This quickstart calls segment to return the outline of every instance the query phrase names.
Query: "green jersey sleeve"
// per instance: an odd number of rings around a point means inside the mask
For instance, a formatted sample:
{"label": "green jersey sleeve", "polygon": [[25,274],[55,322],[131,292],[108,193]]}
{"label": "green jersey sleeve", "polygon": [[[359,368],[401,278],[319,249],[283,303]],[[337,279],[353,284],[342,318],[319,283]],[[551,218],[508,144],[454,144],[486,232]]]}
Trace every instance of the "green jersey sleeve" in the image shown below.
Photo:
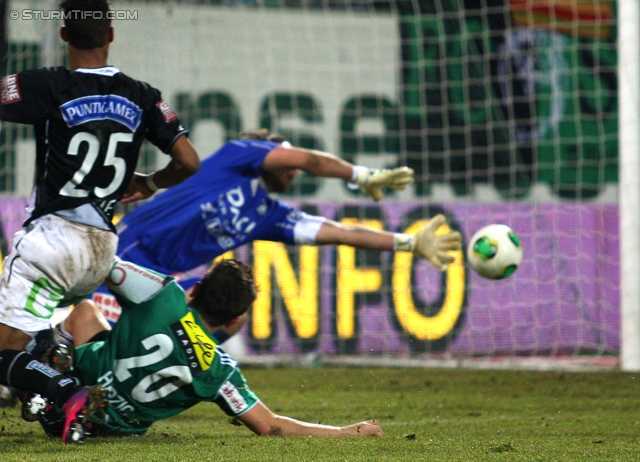
{"label": "green jersey sleeve", "polygon": [[229,416],[239,416],[250,410],[253,406],[259,402],[258,397],[250,390],[244,377],[240,370],[236,368],[226,381],[221,386],[218,394],[213,401]]}

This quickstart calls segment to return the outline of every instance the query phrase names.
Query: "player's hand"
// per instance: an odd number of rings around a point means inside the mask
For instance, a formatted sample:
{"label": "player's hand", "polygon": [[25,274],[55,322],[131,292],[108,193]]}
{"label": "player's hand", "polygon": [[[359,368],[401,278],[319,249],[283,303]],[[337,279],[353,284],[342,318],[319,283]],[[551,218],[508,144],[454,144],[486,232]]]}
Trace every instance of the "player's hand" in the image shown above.
{"label": "player's hand", "polygon": [[369,420],[346,426],[341,428],[341,433],[345,436],[383,436],[384,432],[376,420]]}
{"label": "player's hand", "polygon": [[131,203],[140,200],[146,199],[152,196],[156,192],[148,188],[146,180],[147,175],[140,174],[135,172],[127,190],[123,195],[120,201],[123,204]]}
{"label": "player's hand", "polygon": [[377,202],[383,197],[383,188],[395,190],[403,190],[408,185],[414,182],[414,173],[413,169],[406,167],[401,167],[393,169],[369,169],[363,168],[358,172],[358,176],[354,183],[359,185],[361,190],[370,196]]}
{"label": "player's hand", "polygon": [[456,258],[448,253],[450,251],[459,250],[461,246],[462,237],[460,233],[456,231],[451,231],[447,233],[436,234],[438,228],[447,223],[444,215],[439,214],[427,221],[423,228],[415,235],[411,251],[417,257],[425,259],[437,269],[441,271],[445,271],[450,263]]}

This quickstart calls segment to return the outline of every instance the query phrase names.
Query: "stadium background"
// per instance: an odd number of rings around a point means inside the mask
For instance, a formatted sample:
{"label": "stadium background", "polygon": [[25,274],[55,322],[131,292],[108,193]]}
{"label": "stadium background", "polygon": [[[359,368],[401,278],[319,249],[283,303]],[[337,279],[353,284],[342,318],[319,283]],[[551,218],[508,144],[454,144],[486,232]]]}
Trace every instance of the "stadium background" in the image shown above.
{"label": "stadium background", "polygon": [[[442,209],[466,239],[482,225],[498,221],[510,224],[522,239],[526,259],[513,277],[497,282],[484,280],[467,270],[462,255],[443,276],[407,256],[361,252],[346,248],[287,248],[279,244],[257,243],[239,250],[236,255],[254,263],[261,292],[243,341],[244,354],[264,360],[269,354],[328,360],[347,357],[362,362],[477,362],[477,358],[544,365],[563,363],[616,366],[620,345],[617,102],[618,95],[615,3],[595,0],[544,1],[533,0],[419,1],[387,2],[113,2],[113,9],[134,12],[137,19],[118,20],[110,59],[121,71],[156,85],[189,128],[201,155],[207,155],[240,130],[262,126],[287,135],[294,144],[330,151],[350,161],[377,167],[409,164],[418,173],[415,188],[386,198],[379,206],[348,191],[341,182],[303,177],[285,199],[334,219],[362,221],[388,230],[415,231],[423,219]],[[20,226],[31,185],[34,143],[30,128],[4,123],[0,135],[0,211],[7,237]],[[8,30],[6,74],[39,65],[65,62],[55,21],[4,19]],[[167,160],[148,146],[141,160],[140,169],[151,172]],[[10,1],[5,11],[49,8],[51,1]]]}

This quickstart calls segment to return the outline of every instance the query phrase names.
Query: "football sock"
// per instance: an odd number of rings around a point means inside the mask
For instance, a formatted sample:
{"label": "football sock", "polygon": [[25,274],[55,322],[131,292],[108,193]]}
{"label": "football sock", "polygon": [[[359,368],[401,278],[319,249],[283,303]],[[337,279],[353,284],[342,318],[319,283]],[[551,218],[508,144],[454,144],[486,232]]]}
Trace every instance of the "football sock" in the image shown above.
{"label": "football sock", "polygon": [[74,347],[74,337],[66,330],[64,320],[54,327],[53,332],[56,343],[60,344],[64,344],[70,347]]}
{"label": "football sock", "polygon": [[33,354],[37,358],[40,360],[47,351],[56,345],[53,333],[53,329],[46,329],[37,333],[35,340],[35,344],[32,349],[27,348],[26,351]]}
{"label": "football sock", "polygon": [[67,401],[79,388],[73,379],[59,373],[52,368],[38,361],[37,357],[30,353],[18,350],[6,349],[0,352],[0,384],[10,386],[22,391],[39,394],[60,405]]}

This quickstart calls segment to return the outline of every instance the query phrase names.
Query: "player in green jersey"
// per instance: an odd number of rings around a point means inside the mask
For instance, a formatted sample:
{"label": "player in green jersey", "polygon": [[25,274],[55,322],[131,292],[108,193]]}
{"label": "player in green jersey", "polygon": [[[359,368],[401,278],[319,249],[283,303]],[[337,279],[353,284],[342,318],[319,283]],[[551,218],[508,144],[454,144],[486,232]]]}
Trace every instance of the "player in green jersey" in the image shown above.
{"label": "player in green jersey", "polygon": [[[258,435],[346,436],[383,435],[382,428],[374,421],[366,421],[342,427],[313,424],[274,414],[250,390],[236,362],[220,348],[211,332],[221,328],[232,334],[246,321],[247,312],[253,303],[257,292],[250,267],[238,260],[224,260],[212,265],[202,281],[185,294],[173,278],[124,261],[116,262],[106,282],[124,310],[120,318],[111,331],[107,321],[93,302],[87,299],[76,306],[58,332],[75,342],[75,358],[71,374],[83,384],[101,384],[105,391],[107,405],[100,420],[92,424],[91,434],[141,435],[156,421],[176,415],[202,401],[215,402],[227,415],[235,417]],[[50,406],[40,414],[40,420],[48,434],[55,435],[58,427],[55,407]]]}

